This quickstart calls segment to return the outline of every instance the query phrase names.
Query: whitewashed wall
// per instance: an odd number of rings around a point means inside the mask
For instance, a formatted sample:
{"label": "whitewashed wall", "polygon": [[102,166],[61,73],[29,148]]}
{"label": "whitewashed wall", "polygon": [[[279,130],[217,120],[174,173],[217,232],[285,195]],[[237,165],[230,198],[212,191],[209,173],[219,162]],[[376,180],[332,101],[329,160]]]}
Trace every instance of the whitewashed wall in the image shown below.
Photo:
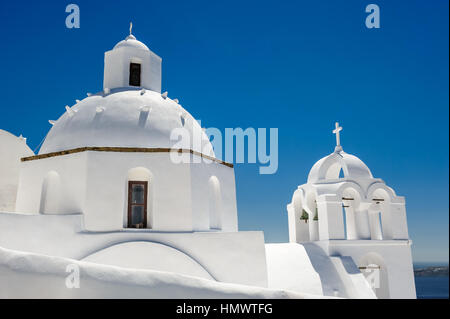
{"label": "whitewashed wall", "polygon": [[129,70],[131,62],[141,64],[141,87],[147,88],[153,91],[161,92],[161,69],[162,59],[154,53],[150,51],[128,47],[122,47],[106,52],[105,55],[104,78],[104,88],[114,88],[129,87]]}
{"label": "whitewashed wall", "polygon": [[[329,242],[329,254],[332,256],[350,256],[357,266],[368,266],[362,264],[366,256],[370,254],[378,256],[380,260],[367,258],[367,260],[384,267],[387,273],[388,284],[387,287],[387,297],[393,299],[415,299],[416,295],[413,268],[410,244],[410,240],[372,241],[333,241]],[[384,266],[379,264],[384,262]]]}
{"label": "whitewashed wall", "polygon": [[238,230],[238,222],[236,196],[235,179],[234,169],[217,163],[203,163],[191,165],[191,182],[193,221],[193,230],[204,230],[210,228],[211,196],[211,189],[210,178],[216,177],[220,187],[220,200],[217,211],[213,212],[219,215],[220,230],[233,232]]}
{"label": "whitewashed wall", "polygon": [[[167,246],[167,250],[175,249],[193,260],[210,274],[217,281],[267,287],[267,272],[263,232],[155,232],[151,230],[122,230],[107,232],[85,232],[82,228],[82,215],[28,215],[13,213],[0,213],[0,247],[22,251],[81,260],[99,253],[103,250],[121,244],[146,242]],[[163,260],[157,266],[135,256],[130,262],[129,267],[147,264],[149,269],[153,269],[170,271],[174,269],[170,258]],[[120,265],[123,255],[120,250],[112,250],[104,256],[104,263]],[[155,255],[155,251],[148,245],[133,244],[133,250],[139,255],[146,255],[150,258],[160,257]],[[178,269],[182,273],[190,273],[192,268],[187,263],[185,268],[181,262]],[[101,254],[94,261],[102,262]]]}
{"label": "whitewashed wall", "polygon": [[[79,213],[83,211],[86,191],[86,153],[76,153],[74,154],[31,161],[22,162],[20,168],[20,175],[16,207],[16,211],[24,213],[35,214],[45,213],[46,214],[68,214]],[[52,172],[59,176],[59,180],[51,179],[50,189],[48,189],[47,194],[43,194],[43,190],[46,178],[52,175]],[[47,201],[47,205],[43,205],[42,201]]]}
{"label": "whitewashed wall", "polygon": [[[145,270],[127,269],[76,261],[70,259],[25,253],[0,248],[0,298],[167,298],[195,299],[200,298],[229,298],[233,299],[242,298],[258,299],[301,298],[324,298],[316,295],[226,283],[221,283],[199,278],[195,278],[183,275]],[[68,267],[78,267],[80,276],[79,288],[68,288],[65,283],[70,274],[66,271]]]}
{"label": "whitewashed wall", "polygon": [[[22,163],[17,202],[17,212],[36,214],[42,213],[59,214],[84,213],[84,228],[93,231],[104,231],[122,229],[126,224],[128,195],[127,190],[130,171],[137,168],[145,168],[150,174],[148,210],[148,226],[155,230],[166,231],[190,231],[195,230],[210,231],[210,199],[208,194],[209,180],[212,176],[216,176],[220,184],[221,203],[220,208],[222,231],[237,231],[237,216],[234,169],[217,163],[173,164],[168,153],[131,153],[109,152],[84,152],[24,162]],[[51,186],[42,194],[47,184],[46,179],[52,171],[60,177],[51,179]]]}

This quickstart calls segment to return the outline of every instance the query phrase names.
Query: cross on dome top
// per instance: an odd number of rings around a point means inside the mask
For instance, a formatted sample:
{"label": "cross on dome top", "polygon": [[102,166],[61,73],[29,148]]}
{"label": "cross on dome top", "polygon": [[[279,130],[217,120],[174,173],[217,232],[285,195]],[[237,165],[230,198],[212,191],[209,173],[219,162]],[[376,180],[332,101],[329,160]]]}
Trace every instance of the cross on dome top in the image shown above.
{"label": "cross on dome top", "polygon": [[136,40],[136,37],[132,34],[132,30],[133,26],[132,22],[130,22],[129,33],[129,34],[126,38],[126,40],[133,39],[131,40]]}
{"label": "cross on dome top", "polygon": [[342,151],[342,146],[340,144],[340,131],[344,130],[343,129],[339,124],[337,121],[335,124],[335,128],[332,132],[334,133],[332,134],[336,134],[336,143],[335,152],[339,152]]}

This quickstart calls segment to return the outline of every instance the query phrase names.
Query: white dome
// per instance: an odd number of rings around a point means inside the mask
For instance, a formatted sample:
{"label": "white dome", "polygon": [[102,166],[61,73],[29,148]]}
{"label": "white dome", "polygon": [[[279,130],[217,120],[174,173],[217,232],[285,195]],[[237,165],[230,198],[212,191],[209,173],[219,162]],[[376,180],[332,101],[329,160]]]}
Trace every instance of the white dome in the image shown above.
{"label": "white dome", "polygon": [[[99,94],[88,97],[75,105],[60,117],[54,124],[47,136],[38,154],[43,154],[83,147],[124,147],[147,148],[171,148],[178,142],[169,140],[173,129],[184,127],[190,135],[190,144],[186,140],[180,148],[193,150],[210,156],[214,156],[213,148],[208,138],[197,121],[181,106],[169,98],[164,99],[160,93],[146,90],[144,94],[141,90],[112,90],[110,94],[104,96]],[[201,138],[201,146],[193,142],[194,138]]]}
{"label": "white dome", "polygon": [[129,35],[126,39],[121,41],[114,46],[113,50],[116,49],[123,47],[128,47],[146,50],[146,51],[150,51],[148,47],[143,43],[137,40],[136,39],[133,35]]}
{"label": "white dome", "polygon": [[[29,156],[33,156],[34,154],[32,150],[27,146],[26,139],[22,137],[18,137],[6,131],[0,129],[0,159],[11,158],[17,158]],[[0,165],[0,168],[2,168],[6,165]],[[0,161],[0,163],[5,164],[5,163]]]}
{"label": "white dome", "polygon": [[358,157],[348,154],[341,150],[340,151],[336,151],[315,163],[310,172],[308,178],[308,183],[312,183],[330,180],[335,180],[340,178],[341,169],[344,178],[358,179],[365,178],[373,178],[373,177],[368,167]]}

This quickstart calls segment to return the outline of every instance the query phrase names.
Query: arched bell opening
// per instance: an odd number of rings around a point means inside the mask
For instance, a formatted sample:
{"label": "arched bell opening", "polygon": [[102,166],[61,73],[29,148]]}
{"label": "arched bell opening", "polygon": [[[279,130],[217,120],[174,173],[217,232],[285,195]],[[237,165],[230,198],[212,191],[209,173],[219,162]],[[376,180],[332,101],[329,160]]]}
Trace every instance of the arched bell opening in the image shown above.
{"label": "arched bell opening", "polygon": [[386,190],[382,188],[378,188],[371,192],[370,196],[371,204],[370,208],[371,224],[371,229],[374,235],[372,239],[393,239],[392,223],[391,210],[390,212],[391,204],[391,198],[390,194]]}
{"label": "arched bell opening", "polygon": [[310,213],[305,209],[305,205],[302,197],[303,190],[296,190],[293,196],[292,202],[294,210],[294,215],[296,234],[296,242],[307,242],[311,240],[310,235],[309,223],[310,219]]}

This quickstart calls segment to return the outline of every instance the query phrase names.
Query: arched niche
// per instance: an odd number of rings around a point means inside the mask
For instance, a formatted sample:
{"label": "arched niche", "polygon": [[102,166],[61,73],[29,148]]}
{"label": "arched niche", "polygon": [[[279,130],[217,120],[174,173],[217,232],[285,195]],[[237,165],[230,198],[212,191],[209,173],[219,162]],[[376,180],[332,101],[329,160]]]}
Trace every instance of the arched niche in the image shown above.
{"label": "arched niche", "polygon": [[144,167],[138,167],[128,170],[125,186],[126,189],[125,194],[125,205],[123,225],[124,228],[153,228],[154,222],[154,200],[153,196],[154,190],[154,179],[150,170]]}
{"label": "arched niche", "polygon": [[360,258],[358,262],[358,266],[360,270],[363,274],[378,298],[382,299],[386,299],[390,298],[389,289],[388,274],[388,270],[382,256],[374,252],[370,252]]}
{"label": "arched niche", "polygon": [[60,213],[62,200],[62,194],[61,179],[59,174],[55,171],[51,171],[46,174],[42,184],[40,206],[39,210],[40,214],[56,214]]}
{"label": "arched niche", "polygon": [[211,176],[208,182],[208,189],[209,211],[209,225],[210,229],[215,229],[220,230],[222,227],[222,198],[220,182],[216,176]]}

